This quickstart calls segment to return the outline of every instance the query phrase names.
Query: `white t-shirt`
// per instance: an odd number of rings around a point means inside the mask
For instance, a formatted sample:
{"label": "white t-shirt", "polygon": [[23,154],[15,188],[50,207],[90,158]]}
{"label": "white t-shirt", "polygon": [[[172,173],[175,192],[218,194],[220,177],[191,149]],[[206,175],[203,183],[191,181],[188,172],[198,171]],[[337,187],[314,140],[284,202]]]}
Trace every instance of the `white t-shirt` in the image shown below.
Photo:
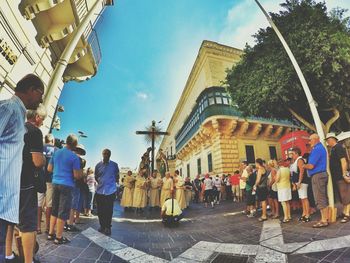
{"label": "white t-shirt", "polygon": [[[181,214],[182,212],[182,211],[177,200],[175,199],[169,199],[165,201],[162,207],[162,211],[165,211],[165,214],[169,216],[171,215],[176,216]],[[173,213],[172,215],[171,211],[172,213],[172,203],[174,204]]]}
{"label": "white t-shirt", "polygon": [[218,191],[219,190],[221,189],[222,182],[222,179],[218,177],[215,177],[214,181],[213,179],[214,184]]}
{"label": "white t-shirt", "polygon": [[211,190],[213,185],[213,181],[209,178],[206,178],[204,181],[205,190]]}
{"label": "white t-shirt", "polygon": [[246,169],[247,168],[245,168],[242,173],[240,180],[240,189],[245,189],[246,187],[246,182],[241,179],[243,178],[247,179],[248,177],[248,173]]}

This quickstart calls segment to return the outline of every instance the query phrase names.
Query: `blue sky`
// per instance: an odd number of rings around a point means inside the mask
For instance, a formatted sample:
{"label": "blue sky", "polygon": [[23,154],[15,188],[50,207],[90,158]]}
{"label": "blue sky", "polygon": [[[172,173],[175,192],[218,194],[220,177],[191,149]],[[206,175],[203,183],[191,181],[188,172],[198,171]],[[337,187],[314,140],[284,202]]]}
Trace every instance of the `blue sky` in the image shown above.
{"label": "blue sky", "polygon": [[[108,148],[112,150],[112,158],[122,167],[136,168],[142,154],[148,146],[143,136],[136,135],[135,130],[144,130],[153,120],[161,121],[162,130],[166,129],[196,57],[200,46],[203,40],[210,40],[242,49],[246,43],[254,44],[251,36],[260,28],[269,25],[253,0],[131,0],[116,0],[114,6],[106,8],[96,28],[102,52],[102,59],[96,76],[82,83],[70,82],[65,85],[59,103],[65,107],[65,112],[58,114],[61,120],[61,130],[53,132],[55,136],[63,139],[70,133],[75,133],[79,130],[83,131],[89,136],[80,140],[87,150],[88,166],[94,166],[101,158],[101,149]],[[262,0],[260,1],[268,12],[280,10],[279,0]],[[332,8],[338,6],[350,8],[350,0],[327,0],[327,6]]]}

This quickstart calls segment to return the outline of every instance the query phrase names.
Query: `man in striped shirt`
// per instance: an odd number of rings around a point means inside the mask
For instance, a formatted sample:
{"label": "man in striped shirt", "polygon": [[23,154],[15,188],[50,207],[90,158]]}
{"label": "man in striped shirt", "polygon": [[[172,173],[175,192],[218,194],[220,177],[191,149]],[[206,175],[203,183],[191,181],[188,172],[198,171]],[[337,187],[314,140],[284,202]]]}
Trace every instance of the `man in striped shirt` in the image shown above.
{"label": "man in striped shirt", "polygon": [[15,90],[15,94],[11,99],[0,101],[0,190],[0,263],[5,262],[5,243],[7,228],[8,225],[19,223],[19,206],[20,180],[22,164],[22,154],[24,143],[24,135],[26,131],[25,126],[25,117],[26,109],[30,109],[35,110],[42,101],[42,97],[44,93],[44,85],[40,78],[33,74],[29,74],[22,78],[17,84]]}

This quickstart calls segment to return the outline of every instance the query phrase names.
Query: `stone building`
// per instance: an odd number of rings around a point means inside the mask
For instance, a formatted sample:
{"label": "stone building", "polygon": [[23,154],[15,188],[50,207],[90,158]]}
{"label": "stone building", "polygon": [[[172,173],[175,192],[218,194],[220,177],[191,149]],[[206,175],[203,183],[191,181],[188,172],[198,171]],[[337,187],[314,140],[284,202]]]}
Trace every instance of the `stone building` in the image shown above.
{"label": "stone building", "polygon": [[[72,80],[79,81],[87,80],[96,74],[101,57],[101,52],[97,35],[94,28],[106,6],[113,5],[113,0],[21,0],[1,0],[0,9],[0,99],[6,99],[12,96],[16,83],[26,74],[33,73],[41,77],[45,85],[45,97],[44,101],[47,106],[48,114],[42,129],[44,134],[49,131],[59,98],[65,82]],[[73,51],[72,55],[65,61],[60,60],[63,53],[80,26],[86,17],[87,27],[82,27],[84,31],[76,45],[72,45]],[[67,63],[63,73],[56,85],[48,86],[57,65]]]}
{"label": "stone building", "polygon": [[232,106],[231,99],[223,86],[226,75],[226,71],[239,61],[243,52],[238,49],[209,41],[203,41],[193,67],[167,129],[170,135],[164,137],[160,147],[168,158],[169,169],[172,173],[177,168],[182,175],[193,177],[198,174],[209,173],[215,174],[230,173],[239,168],[241,160],[247,160],[252,164],[257,157],[267,160],[281,157],[281,149],[278,141],[281,136],[289,132],[294,127],[287,121],[270,120],[257,117],[243,117],[236,107]]}

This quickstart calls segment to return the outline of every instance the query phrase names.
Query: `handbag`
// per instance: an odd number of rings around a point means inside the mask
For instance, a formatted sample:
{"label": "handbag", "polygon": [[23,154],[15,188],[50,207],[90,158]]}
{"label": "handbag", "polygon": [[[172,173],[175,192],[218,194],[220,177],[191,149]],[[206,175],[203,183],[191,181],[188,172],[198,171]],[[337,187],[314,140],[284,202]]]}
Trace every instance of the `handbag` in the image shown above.
{"label": "handbag", "polygon": [[39,170],[34,173],[34,186],[35,190],[39,193],[45,193],[46,191],[46,181],[44,176],[44,172],[43,170]]}
{"label": "handbag", "polygon": [[350,184],[350,171],[347,171],[346,175],[343,176],[344,181],[348,184]]}

